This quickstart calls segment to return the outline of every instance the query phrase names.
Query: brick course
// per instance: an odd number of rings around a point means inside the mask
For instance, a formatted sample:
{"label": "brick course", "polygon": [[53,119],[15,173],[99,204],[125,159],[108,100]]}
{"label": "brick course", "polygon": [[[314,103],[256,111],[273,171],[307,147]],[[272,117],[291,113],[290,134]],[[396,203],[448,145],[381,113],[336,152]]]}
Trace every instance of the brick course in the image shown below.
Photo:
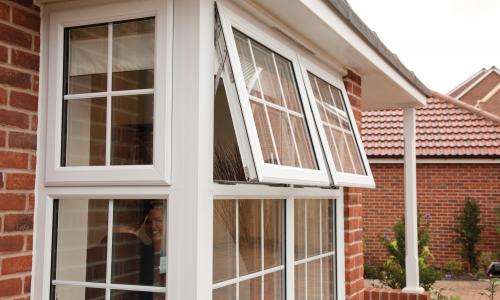
{"label": "brick course", "polygon": [[[500,236],[495,233],[494,224],[495,224],[494,207],[500,205],[500,164],[417,164],[417,192],[418,210],[430,221],[430,231],[431,237],[430,248],[439,266],[451,260],[461,260],[460,253],[460,246],[455,242],[456,234],[453,229],[457,224],[457,216],[462,212],[466,197],[475,198],[479,203],[482,215],[482,224],[484,228],[479,245],[480,249],[487,251],[495,251],[500,243]],[[391,236],[394,223],[404,215],[403,164],[372,164],[371,168],[377,185],[376,189],[368,190],[363,193],[363,205],[364,209],[363,222],[366,261],[372,264],[381,266],[387,255],[379,240],[379,236],[384,235]]]}
{"label": "brick course", "polygon": [[36,140],[38,97],[39,33],[40,19],[39,12],[32,2],[27,0],[17,1],[0,0],[0,299],[30,299],[31,273],[34,196],[33,195],[36,154]]}

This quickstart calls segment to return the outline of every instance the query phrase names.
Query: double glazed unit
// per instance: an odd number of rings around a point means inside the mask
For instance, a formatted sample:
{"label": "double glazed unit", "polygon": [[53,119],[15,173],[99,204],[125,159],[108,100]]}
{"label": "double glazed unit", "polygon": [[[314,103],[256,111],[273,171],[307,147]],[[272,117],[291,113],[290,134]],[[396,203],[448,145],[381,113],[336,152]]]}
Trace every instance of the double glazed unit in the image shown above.
{"label": "double glazed unit", "polygon": [[206,144],[213,155],[213,178],[201,172],[193,177],[186,176],[181,168],[174,168],[175,162],[205,164],[192,154],[200,150],[182,148],[174,143],[175,137],[202,117],[196,110],[186,118],[176,118],[190,105],[188,99],[175,99],[175,79],[183,53],[174,51],[174,6],[170,0],[147,0],[136,2],[114,2],[74,7],[69,3],[47,11],[46,36],[42,68],[46,117],[41,127],[45,158],[38,171],[42,173],[37,194],[43,211],[38,214],[37,226],[42,226],[43,259],[36,264],[35,292],[39,299],[165,299],[170,293],[169,285],[183,266],[194,262],[180,262],[178,245],[184,242],[177,209],[185,199],[178,197],[193,183],[206,182],[211,203],[200,215],[212,220],[212,239],[205,245],[211,259],[212,299],[344,299],[343,215],[342,186],[370,187],[374,184],[339,70],[309,52],[256,17],[230,2],[219,1],[213,11],[213,42],[199,47],[215,53],[213,70],[214,92],[206,95],[206,101],[213,101],[215,110],[200,113],[213,114],[213,135]]}

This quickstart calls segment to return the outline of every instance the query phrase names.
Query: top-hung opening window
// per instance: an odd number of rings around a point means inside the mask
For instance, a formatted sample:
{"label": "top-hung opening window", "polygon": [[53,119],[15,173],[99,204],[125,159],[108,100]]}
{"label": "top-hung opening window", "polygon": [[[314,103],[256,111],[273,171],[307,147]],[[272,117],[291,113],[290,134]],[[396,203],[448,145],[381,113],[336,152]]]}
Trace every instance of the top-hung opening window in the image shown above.
{"label": "top-hung opening window", "polygon": [[48,184],[105,184],[162,183],[168,182],[170,129],[169,122],[171,79],[168,71],[171,67],[170,30],[171,19],[168,15],[168,1],[148,0],[132,6],[110,4],[105,8],[92,7],[50,14],[50,59],[48,87],[48,104],[47,179]]}
{"label": "top-hung opening window", "polygon": [[341,77],[323,71],[317,72],[319,68],[305,58],[304,51],[266,26],[241,13],[236,12],[218,4],[215,29],[217,61],[216,78],[216,127],[221,118],[217,117],[218,113],[222,115],[218,106],[221,98],[228,97],[228,109],[231,113],[237,147],[217,147],[217,135],[222,133],[216,131],[216,171],[219,171],[217,163],[222,157],[221,153],[232,153],[235,148],[239,155],[231,155],[231,160],[241,160],[243,166],[242,170],[226,167],[231,164],[225,160],[223,171],[231,174],[233,178],[242,178],[267,183],[281,183],[311,185],[372,186],[373,182],[370,171],[354,121]]}

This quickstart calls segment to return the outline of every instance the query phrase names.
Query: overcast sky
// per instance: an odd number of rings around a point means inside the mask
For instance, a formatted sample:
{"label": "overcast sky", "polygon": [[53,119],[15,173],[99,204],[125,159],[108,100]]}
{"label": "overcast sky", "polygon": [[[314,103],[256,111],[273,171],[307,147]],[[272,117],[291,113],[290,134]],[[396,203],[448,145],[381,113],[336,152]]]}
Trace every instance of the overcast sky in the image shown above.
{"label": "overcast sky", "polygon": [[430,88],[441,93],[447,93],[483,67],[488,68],[494,65],[500,68],[500,0],[348,0],[352,8],[371,29],[375,31],[390,50],[396,53],[403,63],[411,70]]}

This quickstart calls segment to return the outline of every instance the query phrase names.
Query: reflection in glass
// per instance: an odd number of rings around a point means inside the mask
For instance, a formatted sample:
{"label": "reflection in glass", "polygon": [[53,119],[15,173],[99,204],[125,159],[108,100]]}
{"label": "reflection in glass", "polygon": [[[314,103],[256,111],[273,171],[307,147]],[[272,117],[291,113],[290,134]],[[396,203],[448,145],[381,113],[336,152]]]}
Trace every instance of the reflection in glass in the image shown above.
{"label": "reflection in glass", "polygon": [[112,98],[112,119],[111,138],[112,142],[111,149],[111,165],[145,165],[152,164],[153,160],[153,120],[154,98],[151,93],[146,95],[122,96]]}
{"label": "reflection in glass", "polygon": [[113,33],[112,84],[113,90],[124,90],[153,88],[154,84],[155,24],[155,19],[151,19],[122,22],[113,24]]}
{"label": "reflection in glass", "polygon": [[271,273],[264,276],[264,299],[269,300],[278,300],[282,299],[283,291],[282,281],[283,279],[283,274],[282,270],[277,272]]}
{"label": "reflection in glass", "polygon": [[263,279],[259,277],[241,282],[239,288],[239,299],[242,300],[256,300],[261,299],[262,280]]}
{"label": "reflection in glass", "polygon": [[295,300],[302,300],[306,299],[306,264],[304,263],[305,264],[300,264],[295,266],[294,274],[295,294]]}
{"label": "reflection in glass", "polygon": [[287,106],[287,108],[297,112],[302,113],[301,105],[300,105],[298,93],[296,84],[293,72],[291,63],[279,55],[275,55],[276,65],[279,73],[279,77],[283,91]]}
{"label": "reflection in glass", "polygon": [[70,166],[88,166],[105,165],[106,157],[106,98],[90,98],[88,99],[83,99],[65,100],[66,113],[66,134],[64,142],[65,144],[65,162],[63,159],[63,165]]}
{"label": "reflection in glass", "polygon": [[105,289],[89,288],[78,286],[57,285],[54,287],[54,296],[51,300],[67,299],[90,300],[105,300],[105,293],[106,293]]}
{"label": "reflection in glass", "polygon": [[287,114],[276,109],[272,108],[268,108],[269,117],[278,154],[279,159],[281,164],[289,166],[300,167],[300,162],[299,164],[298,158],[292,138],[291,129],[287,118]]}
{"label": "reflection in glass", "polygon": [[215,283],[234,278],[236,277],[236,200],[218,200],[214,202],[213,239],[213,282]]}
{"label": "reflection in glass", "polygon": [[312,257],[321,254],[320,239],[320,200],[307,200],[306,202],[307,208],[306,206],[307,216],[307,257]]}
{"label": "reflection in glass", "polygon": [[97,92],[102,92],[107,90],[107,78],[108,42],[108,25],[100,25],[96,26],[84,27],[68,29],[68,46],[67,81],[67,92],[65,88],[65,94],[75,94]]}
{"label": "reflection in glass", "polygon": [[308,262],[307,265],[307,289],[308,299],[321,299],[321,277],[320,260],[313,260],[315,261]]}
{"label": "reflection in glass", "polygon": [[250,95],[261,98],[260,87],[258,80],[258,76],[255,69],[249,43],[247,38],[241,34],[235,31],[234,35],[241,66],[243,71],[244,76],[247,89]]}
{"label": "reflection in glass", "polygon": [[333,203],[329,198],[321,200],[321,223],[322,245],[322,253],[334,251],[333,243],[334,245],[333,237],[334,237],[333,233],[334,225],[333,227],[334,210]]}
{"label": "reflection in glass", "polygon": [[274,65],[274,56],[272,52],[268,49],[256,43],[252,43],[252,48],[256,66],[257,74],[260,80],[260,82],[264,96],[264,99],[272,103],[283,106],[283,98],[281,93],[275,66]]}
{"label": "reflection in glass", "polygon": [[274,150],[273,142],[272,141],[268,123],[266,117],[264,106],[251,100],[251,105],[254,119],[260,144],[263,157],[265,163],[278,164],[277,156]]}
{"label": "reflection in glass", "polygon": [[118,290],[111,290],[110,297],[111,300],[163,300],[167,299],[165,293],[158,293],[146,292],[138,291]]}
{"label": "reflection in glass", "polygon": [[239,251],[240,255],[239,260],[239,264],[240,276],[256,272],[261,270],[261,262],[262,258],[261,253],[261,200],[242,200],[238,202],[239,226]]}
{"label": "reflection in glass", "polygon": [[264,269],[275,267],[283,264],[282,260],[283,256],[282,242],[283,240],[283,218],[282,220],[283,213],[282,209],[283,209],[282,201],[272,200],[263,200],[264,210],[263,214],[264,232]]}
{"label": "reflection in glass", "polygon": [[334,275],[335,271],[334,266],[334,260],[332,256],[330,256],[322,259],[322,273],[323,295],[323,299],[326,300],[333,300],[335,295],[335,289],[334,287],[335,283],[335,279]]}
{"label": "reflection in glass", "polygon": [[306,131],[304,119],[291,115],[290,117],[294,134],[295,134],[295,138],[301,162],[303,168],[312,169],[317,169],[317,165],[312,153],[309,151],[312,147],[307,133]]}
{"label": "reflection in glass", "polygon": [[236,299],[236,285],[231,285],[213,290],[212,300],[232,300]]}
{"label": "reflection in glass", "polygon": [[56,254],[55,279],[60,280],[87,282],[96,282],[103,283],[106,279],[106,260],[107,246],[106,242],[108,213],[108,201],[104,200],[57,200],[57,233],[57,239]]}
{"label": "reflection in glass", "polygon": [[294,244],[295,254],[295,259],[300,260],[305,258],[305,251],[306,247],[305,240],[305,208],[306,200],[298,199],[294,203],[294,238],[295,246]]}
{"label": "reflection in glass", "polygon": [[166,227],[165,216],[166,212],[165,201],[161,200],[114,200],[113,229],[112,270],[111,283],[156,286],[165,286],[166,282],[166,246],[165,239]]}

